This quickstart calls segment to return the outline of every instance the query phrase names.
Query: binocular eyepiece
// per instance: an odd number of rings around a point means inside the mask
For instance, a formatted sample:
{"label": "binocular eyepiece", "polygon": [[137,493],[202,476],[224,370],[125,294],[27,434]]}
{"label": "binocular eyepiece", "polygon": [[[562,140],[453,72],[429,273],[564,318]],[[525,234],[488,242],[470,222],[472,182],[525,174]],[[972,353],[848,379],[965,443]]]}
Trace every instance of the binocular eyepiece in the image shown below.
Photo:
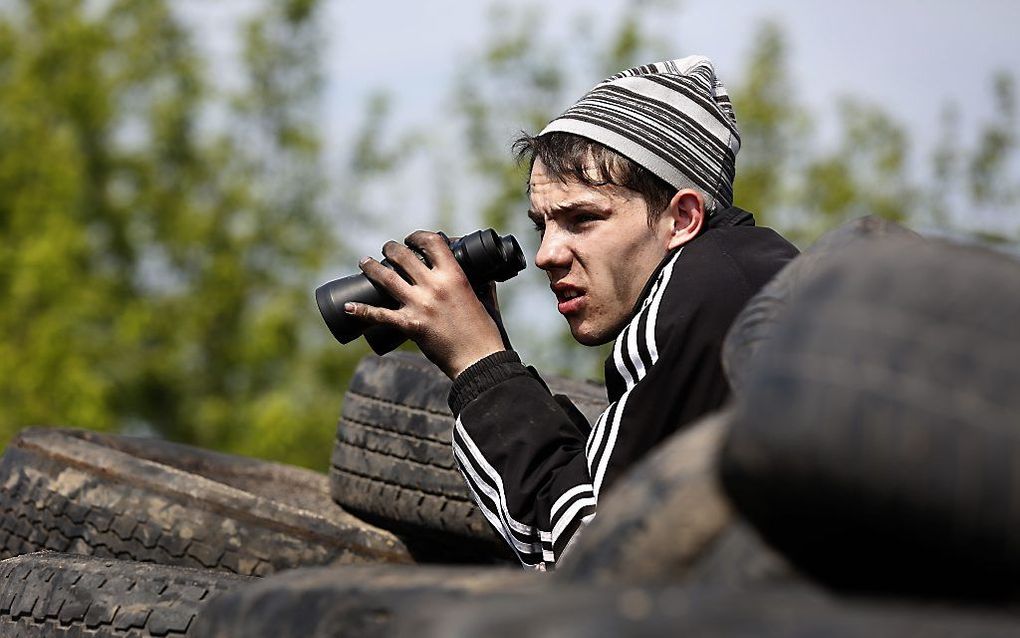
{"label": "binocular eyepiece", "polygon": [[[358,273],[327,282],[316,289],[315,296],[320,313],[334,337],[342,344],[349,343],[363,334],[371,347],[379,355],[389,352],[405,341],[406,337],[397,330],[388,326],[372,326],[344,312],[346,302],[354,302],[397,310],[399,303],[362,273]],[[512,235],[499,236],[494,229],[478,230],[455,240],[447,240],[451,251],[474,288],[480,288],[491,282],[503,282],[515,276],[526,267],[525,257],[517,241]],[[382,264],[399,272],[387,259]],[[422,261],[427,263],[423,255],[411,247]]]}

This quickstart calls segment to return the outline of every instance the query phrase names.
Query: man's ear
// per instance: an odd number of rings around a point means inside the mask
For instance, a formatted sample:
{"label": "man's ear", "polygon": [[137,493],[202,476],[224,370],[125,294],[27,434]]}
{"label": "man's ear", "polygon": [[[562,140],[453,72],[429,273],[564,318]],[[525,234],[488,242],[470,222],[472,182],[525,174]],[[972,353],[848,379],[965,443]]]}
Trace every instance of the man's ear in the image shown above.
{"label": "man's ear", "polygon": [[706,221],[706,214],[704,208],[704,199],[701,193],[693,189],[687,188],[678,191],[672,199],[664,214],[668,219],[671,225],[670,234],[667,244],[667,249],[671,250],[688,242],[696,237],[701,231]]}

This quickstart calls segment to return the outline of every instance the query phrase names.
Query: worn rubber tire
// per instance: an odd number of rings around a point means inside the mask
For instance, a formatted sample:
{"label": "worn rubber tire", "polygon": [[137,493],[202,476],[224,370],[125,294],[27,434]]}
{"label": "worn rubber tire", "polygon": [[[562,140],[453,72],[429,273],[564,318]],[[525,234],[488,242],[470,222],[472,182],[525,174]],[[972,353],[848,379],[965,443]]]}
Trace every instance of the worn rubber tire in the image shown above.
{"label": "worn rubber tire", "polygon": [[0,634],[6,638],[138,638],[152,636],[182,637],[191,635],[195,617],[204,606],[221,594],[247,585],[255,579],[214,571],[45,552],[20,556],[0,562]]}
{"label": "worn rubber tire", "polygon": [[246,575],[263,575],[295,566],[367,562],[412,562],[406,548],[390,533],[371,526],[343,511],[330,500],[327,477],[309,471],[253,459],[230,456],[157,440],[114,436],[74,430],[32,428],[22,431],[7,448],[0,462],[0,558],[47,549],[71,553],[223,570]]}
{"label": "worn rubber tire", "polygon": [[859,242],[889,237],[920,241],[920,236],[894,222],[872,216],[865,216],[851,221],[823,235],[802,254],[789,263],[751,299],[734,321],[725,338],[722,350],[723,367],[732,388],[738,393],[742,390],[746,371],[757,353],[768,341],[783,317],[785,311],[805,282],[842,250]]}
{"label": "worn rubber tire", "polygon": [[487,593],[533,590],[544,585],[545,575],[515,569],[424,566],[411,567],[378,565],[337,568],[306,568],[274,576],[220,598],[206,609],[195,625],[194,638],[346,638],[383,638],[391,635],[392,626],[404,612],[419,606],[437,606],[470,599]]}
{"label": "worn rubber tire", "polygon": [[807,582],[780,553],[766,543],[752,526],[740,517],[736,517],[686,571],[684,583],[694,586],[739,592],[778,586],[788,586]]}
{"label": "worn rubber tire", "polygon": [[1015,597],[1020,593],[1020,383],[1020,262],[990,251],[938,243],[920,244],[886,240],[848,248],[804,286],[775,335],[748,373],[747,389],[739,404],[720,464],[725,488],[741,512],[775,545],[807,572],[836,587],[946,596]]}
{"label": "worn rubber tire", "polygon": [[581,531],[558,563],[554,577],[558,582],[596,584],[698,583],[740,588],[796,579],[787,562],[758,538],[757,533],[735,515],[717,478],[718,454],[732,415],[731,409],[709,415],[670,437],[621,478],[599,503],[598,515]]}
{"label": "worn rubber tire", "polygon": [[[382,357],[368,356],[359,364],[346,394],[338,426],[330,473],[333,497],[343,507],[372,522],[401,534],[423,560],[437,559],[445,561],[472,560],[489,555],[511,557],[502,538],[494,532],[475,505],[452,455],[453,418],[446,401],[451,381],[421,355],[398,352]],[[596,418],[606,406],[604,388],[594,383],[551,378],[546,381],[554,393],[567,395],[590,420]]]}
{"label": "worn rubber tire", "polygon": [[704,418],[670,437],[631,470],[601,499],[597,516],[579,532],[557,565],[556,576],[567,581],[605,583],[662,580],[681,580],[689,569],[732,521],[731,510],[715,474],[717,452],[725,433],[729,415],[724,411]]}
{"label": "worn rubber tire", "polygon": [[517,638],[524,636],[531,638],[658,638],[665,636],[730,636],[770,638],[839,638],[921,636],[936,638],[977,638],[1014,636],[1020,629],[1020,619],[1014,611],[919,604],[906,601],[840,599],[807,587],[764,587],[751,592],[675,586],[595,586],[578,584],[544,591],[483,596],[467,601],[415,607],[404,612],[394,625],[392,635],[396,638]]}

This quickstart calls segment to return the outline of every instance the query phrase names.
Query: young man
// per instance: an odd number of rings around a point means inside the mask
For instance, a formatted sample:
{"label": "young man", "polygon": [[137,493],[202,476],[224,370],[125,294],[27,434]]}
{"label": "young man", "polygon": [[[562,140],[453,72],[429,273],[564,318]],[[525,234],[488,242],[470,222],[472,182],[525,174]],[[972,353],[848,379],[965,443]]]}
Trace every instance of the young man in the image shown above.
{"label": "young man", "polygon": [[755,227],[751,215],[730,205],[739,134],[730,101],[708,58],[695,56],[630,69],[603,81],[535,137],[525,136],[516,144],[521,157],[531,161],[529,214],[542,238],[535,262],[547,273],[558,307],[576,340],[587,346],[616,341],[604,371],[610,407],[591,425],[565,398],[552,396],[536,373],[505,347],[499,326],[474,293],[441,236],[419,231],[406,239],[428,256],[429,269],[406,247],[390,241],[382,252],[407,272],[413,284],[368,258],[361,269],[403,304],[397,311],[351,304],[347,311],[366,320],[396,326],[417,342],[424,353],[454,380],[449,401],[455,415],[454,454],[481,511],[527,566],[551,569],[579,528],[595,515],[598,499],[624,469],[677,429],[722,405],[730,392],[720,364],[721,343],[733,319],[751,296],[797,253],[794,247],[770,230]]}

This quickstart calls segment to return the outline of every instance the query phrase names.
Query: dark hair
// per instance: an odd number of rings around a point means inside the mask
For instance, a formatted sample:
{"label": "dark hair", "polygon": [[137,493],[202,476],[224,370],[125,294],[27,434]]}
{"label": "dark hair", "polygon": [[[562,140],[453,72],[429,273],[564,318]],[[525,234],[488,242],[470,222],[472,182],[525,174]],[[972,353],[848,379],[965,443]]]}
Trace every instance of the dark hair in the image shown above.
{"label": "dark hair", "polygon": [[530,173],[536,159],[540,159],[550,175],[562,181],[574,179],[588,186],[616,185],[636,192],[645,199],[649,225],[655,223],[678,190],[650,171],[598,142],[571,133],[553,132],[535,137],[523,132],[512,146],[517,162],[522,165],[527,161]]}

